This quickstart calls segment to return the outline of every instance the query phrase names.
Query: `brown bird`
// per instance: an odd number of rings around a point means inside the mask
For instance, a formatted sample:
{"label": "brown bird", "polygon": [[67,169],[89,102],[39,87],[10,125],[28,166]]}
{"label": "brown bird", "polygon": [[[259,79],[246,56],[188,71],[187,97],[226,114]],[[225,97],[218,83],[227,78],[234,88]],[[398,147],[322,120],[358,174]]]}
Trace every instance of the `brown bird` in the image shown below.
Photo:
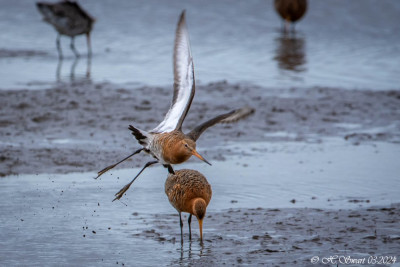
{"label": "brown bird", "polygon": [[169,173],[165,185],[165,192],[172,206],[178,211],[180,220],[181,242],[183,242],[183,235],[182,230],[183,224],[181,216],[182,212],[190,213],[188,220],[189,232],[189,238],[191,241],[191,219],[193,214],[198,220],[200,232],[200,239],[202,242],[202,230],[203,220],[205,216],[207,207],[212,197],[212,189],[206,178],[199,172],[195,170],[183,169],[184,170],[179,170],[174,173]]}
{"label": "brown bird", "polygon": [[182,133],[182,124],[188,112],[195,93],[195,84],[193,63],[190,48],[188,32],[185,21],[185,12],[183,11],[180,17],[176,33],[174,51],[174,91],[172,103],[163,121],[157,127],[150,131],[141,130],[131,125],[129,127],[132,133],[142,147],[124,159],[115,164],[107,167],[99,172],[97,178],[107,171],[113,168],[130,157],[143,151],[151,155],[156,160],[146,163],[145,165],[132,181],[123,187],[116,195],[115,200],[121,198],[135,180],[142,172],[145,168],[156,163],[161,163],[164,167],[168,168],[169,172],[173,173],[172,164],[179,164],[185,162],[193,155],[205,162],[212,165],[196,151],[196,141],[206,129],[218,123],[226,123],[233,122],[245,117],[254,112],[253,109],[246,107],[220,115],[197,126],[193,130],[187,134]]}
{"label": "brown bird", "polygon": [[307,9],[307,0],[275,0],[275,1],[274,5],[277,12],[282,18],[284,23],[283,27],[284,31],[288,30],[290,24],[292,24],[292,31],[294,31],[295,23],[296,22],[303,17]]}
{"label": "brown bird", "polygon": [[77,2],[69,1],[63,1],[56,3],[52,3],[40,2],[36,3],[38,9],[43,16],[44,21],[54,26],[58,34],[56,41],[59,57],[61,58],[63,57],[61,48],[60,43],[60,39],[61,35],[65,35],[71,37],[70,47],[74,53],[76,57],[79,57],[79,54],[75,47],[74,43],[74,39],[76,35],[86,34],[87,38],[88,56],[91,56],[90,32],[91,32],[95,19],[88,14],[85,10],[83,10]]}

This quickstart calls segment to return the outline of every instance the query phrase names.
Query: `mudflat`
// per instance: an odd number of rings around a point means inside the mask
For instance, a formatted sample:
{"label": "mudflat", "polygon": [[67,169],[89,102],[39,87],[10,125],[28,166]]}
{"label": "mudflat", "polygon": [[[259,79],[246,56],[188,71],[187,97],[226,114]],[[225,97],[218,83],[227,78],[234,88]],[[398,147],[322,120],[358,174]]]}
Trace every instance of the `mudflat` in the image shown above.
{"label": "mudflat", "polygon": [[[127,156],[139,147],[128,129],[128,125],[132,124],[141,129],[149,130],[154,128],[163,118],[171,102],[172,87],[145,87],[135,88],[107,83],[62,83],[55,87],[41,90],[0,90],[0,149],[2,153],[0,160],[0,175],[40,173],[63,173],[85,171],[97,171]],[[214,116],[244,106],[255,108],[255,113],[250,117],[235,124],[220,125],[207,130],[198,142],[198,151],[207,152],[210,159],[223,160],[226,154],[240,154],[244,151],[207,151],[207,148],[227,141],[234,142],[259,141],[263,142],[290,141],[320,142],[326,137],[340,137],[356,145],[364,142],[379,141],[400,143],[400,91],[343,90],[332,88],[289,89],[281,90],[242,84],[231,84],[223,82],[198,86],[191,108],[183,126],[185,131]],[[121,166],[140,167],[149,159],[145,156],[136,156],[131,162]]]}

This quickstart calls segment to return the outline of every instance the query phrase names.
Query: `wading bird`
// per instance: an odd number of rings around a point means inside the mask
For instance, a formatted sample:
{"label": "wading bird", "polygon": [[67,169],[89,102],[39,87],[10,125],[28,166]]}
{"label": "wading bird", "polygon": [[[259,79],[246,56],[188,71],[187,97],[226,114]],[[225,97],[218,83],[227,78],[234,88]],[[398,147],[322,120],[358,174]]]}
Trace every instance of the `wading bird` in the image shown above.
{"label": "wading bird", "polygon": [[38,9],[43,16],[44,21],[54,26],[58,34],[56,41],[56,43],[59,55],[59,59],[63,57],[60,43],[60,39],[61,35],[65,35],[71,37],[70,47],[74,53],[76,57],[79,57],[79,54],[75,47],[74,43],[74,39],[76,35],[86,34],[87,38],[88,56],[91,56],[90,32],[91,32],[95,19],[80,7],[78,3],[71,1],[63,1],[56,3],[52,3],[40,2],[36,3]]}
{"label": "wading bird", "polygon": [[176,32],[174,50],[174,90],[172,103],[163,121],[157,127],[150,131],[141,130],[131,125],[129,127],[132,133],[142,147],[127,157],[113,165],[107,167],[99,172],[97,178],[107,171],[113,168],[134,155],[143,151],[151,155],[156,160],[146,163],[145,165],[132,181],[126,185],[116,194],[115,200],[121,198],[138,176],[142,173],[144,169],[153,164],[160,163],[167,168],[169,172],[173,173],[172,164],[179,164],[185,162],[193,155],[205,162],[212,165],[196,151],[196,141],[205,130],[217,123],[226,123],[233,122],[245,117],[254,112],[253,109],[246,107],[217,116],[195,127],[192,131],[187,134],[182,133],[182,124],[188,112],[195,93],[195,85],[193,61],[191,53],[188,32],[185,21],[185,12],[183,11],[179,20]]}
{"label": "wading bird", "polygon": [[290,24],[292,24],[292,30],[294,33],[295,22],[302,18],[305,13],[307,9],[307,0],[275,0],[274,6],[278,14],[282,17],[284,25],[283,26],[283,30],[286,31],[288,30]]}
{"label": "wading bird", "polygon": [[190,213],[188,220],[189,232],[189,238],[191,241],[191,223],[192,215],[196,216],[198,220],[200,232],[200,239],[202,242],[202,230],[203,220],[205,216],[207,207],[212,197],[212,189],[206,178],[199,172],[195,170],[183,169],[184,170],[179,170],[174,173],[169,173],[165,183],[165,192],[171,204],[179,213],[181,237],[181,242],[183,242],[183,235],[182,230],[183,224],[181,216],[182,212]]}

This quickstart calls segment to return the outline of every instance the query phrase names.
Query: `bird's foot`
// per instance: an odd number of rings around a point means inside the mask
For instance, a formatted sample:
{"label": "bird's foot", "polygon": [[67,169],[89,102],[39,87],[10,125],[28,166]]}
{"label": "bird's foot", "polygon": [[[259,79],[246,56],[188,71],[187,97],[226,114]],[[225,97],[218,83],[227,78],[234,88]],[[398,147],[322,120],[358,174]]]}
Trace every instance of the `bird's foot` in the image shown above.
{"label": "bird's foot", "polygon": [[130,184],[125,185],[119,192],[114,195],[116,196],[115,199],[113,201],[121,199],[122,197],[125,193],[130,187],[132,183],[128,183]]}
{"label": "bird's foot", "polygon": [[98,178],[106,172],[115,167],[117,164],[112,164],[114,165],[111,165],[105,168],[98,172],[98,176],[94,179],[97,179]]}

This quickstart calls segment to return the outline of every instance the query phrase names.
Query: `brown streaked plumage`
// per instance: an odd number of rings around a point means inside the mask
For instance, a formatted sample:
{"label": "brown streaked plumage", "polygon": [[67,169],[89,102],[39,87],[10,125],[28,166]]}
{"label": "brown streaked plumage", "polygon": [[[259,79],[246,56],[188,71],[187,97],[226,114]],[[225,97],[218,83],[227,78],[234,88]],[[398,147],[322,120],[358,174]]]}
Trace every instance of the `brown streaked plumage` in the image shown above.
{"label": "brown streaked plumage", "polygon": [[191,240],[191,218],[193,214],[198,219],[200,232],[200,239],[202,242],[202,230],[203,220],[205,216],[207,207],[212,197],[212,189],[206,178],[199,172],[195,170],[185,169],[175,171],[175,174],[169,172],[165,185],[165,192],[172,206],[178,211],[180,220],[181,242],[183,242],[183,237],[182,230],[183,224],[181,216],[182,212],[190,213],[188,220],[189,230],[189,237]]}
{"label": "brown streaked plumage", "polygon": [[277,12],[282,18],[284,21],[284,31],[286,31],[289,26],[289,24],[292,24],[292,29],[294,32],[294,26],[297,21],[302,18],[305,13],[307,9],[307,0],[275,0],[275,1],[274,5]]}
{"label": "brown streaked plumage", "polygon": [[191,105],[195,92],[195,85],[193,61],[191,54],[188,31],[186,26],[185,17],[185,12],[183,11],[180,17],[177,28],[175,37],[174,54],[174,90],[172,103],[163,121],[155,128],[150,131],[141,130],[131,125],[128,127],[138,142],[142,147],[124,159],[116,163],[105,168],[99,172],[97,178],[107,171],[113,168],[130,157],[143,151],[151,155],[155,160],[147,163],[136,176],[117,193],[114,200],[121,198],[135,180],[148,166],[159,163],[166,167],[170,173],[174,172],[171,165],[185,162],[193,155],[211,165],[208,161],[203,158],[196,150],[196,141],[206,129],[218,123],[227,123],[234,122],[247,116],[255,111],[251,108],[247,107],[235,110],[215,117],[197,126],[190,132],[185,135],[182,131],[182,125]]}
{"label": "brown streaked plumage", "polygon": [[92,29],[95,19],[88,14],[85,10],[83,10],[77,2],[69,1],[62,1],[57,3],[37,2],[36,4],[39,11],[43,16],[44,21],[54,26],[58,34],[56,41],[59,57],[61,58],[63,57],[60,44],[60,36],[65,35],[71,37],[71,42],[70,46],[76,57],[79,57],[79,54],[74,45],[74,39],[76,35],[86,34],[87,38],[88,52],[89,57],[91,54],[90,33]]}

